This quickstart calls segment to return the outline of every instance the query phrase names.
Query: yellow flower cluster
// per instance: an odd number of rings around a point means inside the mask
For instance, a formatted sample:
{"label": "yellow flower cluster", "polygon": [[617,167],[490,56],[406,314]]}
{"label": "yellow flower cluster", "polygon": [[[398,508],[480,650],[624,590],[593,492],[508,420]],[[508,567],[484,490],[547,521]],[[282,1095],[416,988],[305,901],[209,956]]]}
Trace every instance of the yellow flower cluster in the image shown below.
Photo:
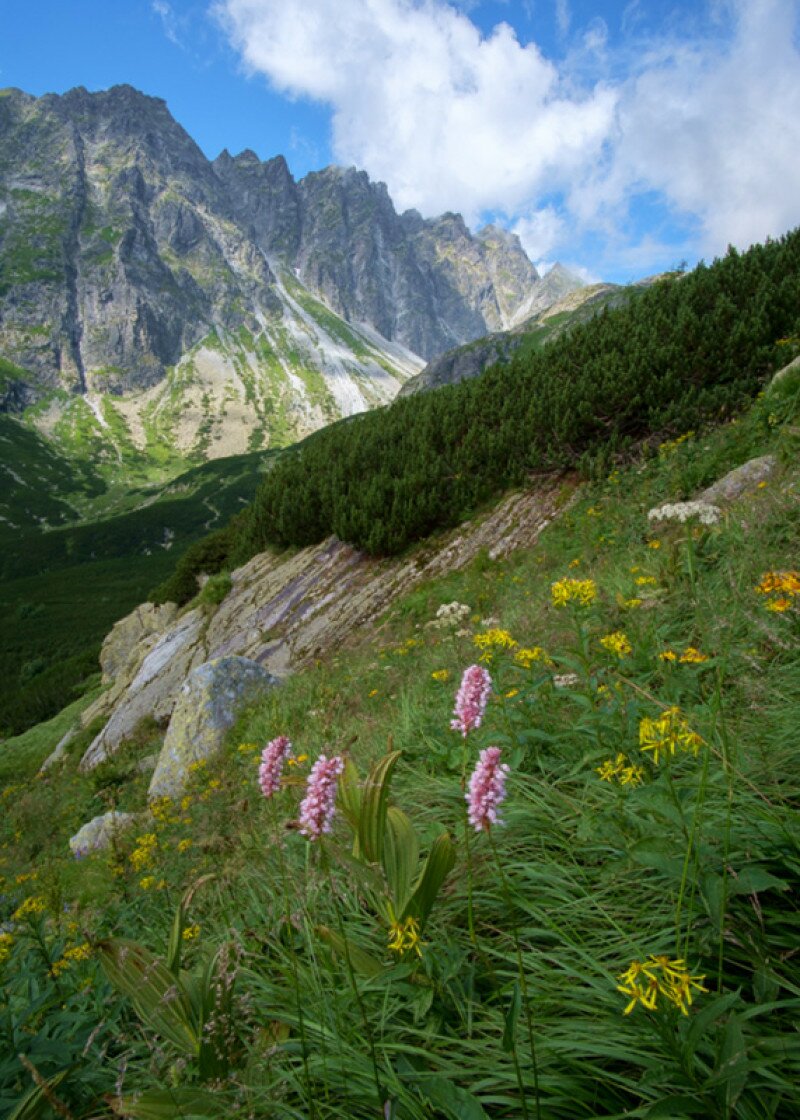
{"label": "yellow flower cluster", "polygon": [[688,1015],[688,1007],[693,1003],[692,988],[703,993],[709,990],[703,986],[704,975],[691,976],[683,960],[651,955],[646,962],[633,961],[627,970],[618,977],[618,990],[631,999],[623,1013],[627,1015],[640,1003],[646,1010],[655,1010],[658,1005],[658,998],[662,996],[680,1010],[682,1014]]}
{"label": "yellow flower cluster", "polygon": [[150,813],[155,820],[160,823],[168,823],[173,806],[172,801],[169,797],[160,797],[152,801],[149,806]]}
{"label": "yellow flower cluster", "polygon": [[246,754],[254,752],[258,750],[258,744],[249,742],[240,744],[237,748],[238,753]]}
{"label": "yellow flower cluster", "polygon": [[28,918],[37,916],[46,910],[46,902],[43,896],[30,896],[24,900],[12,915],[12,921],[19,921]]}
{"label": "yellow flower cluster", "polygon": [[0,935],[0,966],[10,958],[13,941],[13,937],[11,933],[3,932]]}
{"label": "yellow flower cluster", "polygon": [[137,837],[137,846],[130,855],[129,859],[134,871],[138,872],[150,866],[153,861],[157,847],[157,838],[155,833],[150,833]]}
{"label": "yellow flower cluster", "polygon": [[795,600],[800,594],[800,574],[796,571],[771,571],[763,574],[759,583],[755,589],[758,593],[769,597],[766,604],[767,609],[781,614],[795,605]]}
{"label": "yellow flower cluster", "polygon": [[536,646],[534,647],[522,647],[516,650],[514,654],[514,661],[524,669],[530,669],[534,663],[540,662],[548,667],[552,667],[555,664],[542,647]]}
{"label": "yellow flower cluster", "polygon": [[637,586],[652,586],[657,585],[658,580],[654,577],[645,575],[646,576],[640,576],[636,578],[635,582]]}
{"label": "yellow flower cluster", "polygon": [[143,890],[149,890],[154,888],[157,890],[162,890],[166,888],[166,881],[162,879],[158,881],[154,875],[149,875],[142,878],[139,882],[139,887]]}
{"label": "yellow flower cluster", "polygon": [[439,669],[441,670],[436,670],[431,673],[432,679],[438,682],[446,682],[449,678],[450,674],[447,669]]}
{"label": "yellow flower cluster", "polygon": [[615,631],[599,639],[599,643],[604,649],[620,658],[623,658],[632,652],[632,646],[626,634],[621,631]]}
{"label": "yellow flower cluster", "polygon": [[614,760],[608,759],[596,770],[601,780],[611,782],[617,781],[621,785],[638,785],[643,782],[644,774],[644,767],[632,764],[623,753],[619,753]]}
{"label": "yellow flower cluster", "polygon": [[551,584],[551,592],[553,604],[557,607],[564,607],[573,602],[580,606],[588,606],[596,599],[597,589],[594,580],[588,579],[565,578]]}
{"label": "yellow flower cluster", "polygon": [[301,765],[307,761],[309,757],[305,752],[298,755],[291,757],[287,760],[289,768],[290,767]]}
{"label": "yellow flower cluster", "polygon": [[393,651],[396,655],[403,656],[408,655],[413,648],[422,645],[421,639],[411,637],[411,638],[406,639],[402,646],[396,647]]}
{"label": "yellow flower cluster", "polygon": [[404,922],[392,922],[389,932],[388,947],[390,951],[401,954],[411,951],[415,952],[420,958],[422,954],[422,947],[425,943],[421,941],[420,936],[419,924],[413,916],[409,916]]}
{"label": "yellow flower cluster", "polygon": [[67,949],[59,960],[53,963],[50,972],[53,977],[57,977],[67,970],[74,963],[84,961],[90,958],[92,954],[92,949],[87,941],[81,944]]}
{"label": "yellow flower cluster", "polygon": [[689,431],[684,434],[671,441],[666,441],[659,445],[658,450],[658,454],[660,458],[664,458],[670,454],[682,444],[694,436],[694,431]]}
{"label": "yellow flower cluster", "polygon": [[690,751],[696,754],[703,742],[702,738],[696,733],[690,730],[688,723],[678,707],[671,707],[654,720],[646,717],[640,721],[639,732],[639,742],[641,751],[653,751],[653,761],[658,765],[661,752],[672,758],[677,751],[685,752]]}
{"label": "yellow flower cluster", "polygon": [[698,664],[708,661],[708,656],[704,654],[694,647],[688,646],[680,655],[671,649],[666,649],[659,653],[659,659],[663,661],[687,664]]}
{"label": "yellow flower cluster", "polygon": [[491,662],[495,651],[516,649],[518,644],[508,631],[497,628],[493,628],[473,636],[473,642],[482,652],[479,660],[485,662]]}
{"label": "yellow flower cluster", "polygon": [[182,936],[183,940],[188,941],[196,939],[200,933],[201,926],[196,923],[183,929]]}

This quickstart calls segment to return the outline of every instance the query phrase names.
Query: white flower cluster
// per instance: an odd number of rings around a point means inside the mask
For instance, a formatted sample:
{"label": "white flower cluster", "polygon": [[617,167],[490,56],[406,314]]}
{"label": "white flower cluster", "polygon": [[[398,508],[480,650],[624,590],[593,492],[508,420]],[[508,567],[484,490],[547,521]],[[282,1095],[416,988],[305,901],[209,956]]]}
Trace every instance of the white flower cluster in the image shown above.
{"label": "white flower cluster", "polygon": [[717,524],[721,518],[721,510],[717,506],[701,501],[691,501],[687,502],[668,503],[660,507],[651,509],[648,513],[648,522],[669,521],[677,521],[684,523],[693,518],[697,518],[701,524],[709,526]]}
{"label": "white flower cluster", "polygon": [[468,620],[472,612],[470,606],[455,601],[448,604],[441,605],[437,610],[435,619],[425,625],[431,628],[442,629],[461,625]]}

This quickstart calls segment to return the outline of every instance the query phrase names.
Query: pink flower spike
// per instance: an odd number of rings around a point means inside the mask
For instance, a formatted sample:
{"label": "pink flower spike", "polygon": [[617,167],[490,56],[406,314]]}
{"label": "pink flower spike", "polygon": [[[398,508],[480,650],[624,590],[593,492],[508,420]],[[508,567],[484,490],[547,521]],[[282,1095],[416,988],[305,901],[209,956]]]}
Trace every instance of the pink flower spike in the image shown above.
{"label": "pink flower spike", "polygon": [[503,823],[498,814],[498,809],[506,796],[505,784],[509,766],[500,762],[501,748],[493,746],[482,750],[469,782],[469,791],[465,796],[468,806],[468,816],[470,824],[478,831],[488,831],[492,825],[499,825]]}
{"label": "pink flower spike", "polygon": [[292,748],[290,740],[285,736],[279,736],[268,743],[262,752],[258,778],[260,787],[264,797],[270,798],[279,790],[283,768]]}
{"label": "pink flower spike", "polygon": [[478,665],[472,665],[464,671],[456,698],[454,712],[455,717],[451,722],[451,728],[460,732],[466,738],[469,731],[480,727],[492,685],[491,676],[486,669]]}
{"label": "pink flower spike", "polygon": [[344,769],[344,760],[340,755],[329,759],[323,754],[318,757],[311,770],[307,781],[306,795],[299,808],[299,816],[300,832],[311,840],[316,840],[332,829],[338,778]]}

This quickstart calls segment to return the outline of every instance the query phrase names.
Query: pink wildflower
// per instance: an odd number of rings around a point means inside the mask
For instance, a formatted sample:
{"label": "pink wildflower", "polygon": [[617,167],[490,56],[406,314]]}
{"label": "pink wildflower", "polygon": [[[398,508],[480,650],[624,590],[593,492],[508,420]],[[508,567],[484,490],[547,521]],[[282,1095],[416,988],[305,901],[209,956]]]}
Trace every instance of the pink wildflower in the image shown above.
{"label": "pink wildflower", "polygon": [[468,806],[468,819],[476,831],[488,830],[492,824],[503,824],[498,815],[498,808],[506,796],[505,784],[509,766],[499,762],[501,751],[499,747],[493,746],[482,750],[469,782],[469,791],[465,796]]}
{"label": "pink wildflower", "polygon": [[279,790],[282,771],[287,758],[291,752],[292,744],[286,736],[279,736],[267,744],[262,753],[259,769],[259,785],[264,796],[269,799]]}
{"label": "pink wildflower", "polygon": [[486,669],[478,665],[472,665],[464,671],[456,698],[454,712],[455,717],[451,722],[451,728],[461,732],[465,739],[470,730],[480,727],[492,685],[491,676]]}
{"label": "pink wildflower", "polygon": [[299,808],[299,821],[301,833],[312,840],[319,839],[323,834],[331,831],[337,788],[337,781],[344,768],[344,760],[340,755],[329,759],[323,753],[315,762],[307,779],[306,795]]}

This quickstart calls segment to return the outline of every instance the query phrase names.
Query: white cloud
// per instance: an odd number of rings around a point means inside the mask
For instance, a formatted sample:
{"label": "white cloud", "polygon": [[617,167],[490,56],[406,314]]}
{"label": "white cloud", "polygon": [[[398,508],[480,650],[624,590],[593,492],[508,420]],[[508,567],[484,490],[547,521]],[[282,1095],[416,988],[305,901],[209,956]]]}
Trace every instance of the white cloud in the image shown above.
{"label": "white cloud", "polygon": [[[717,20],[714,38],[642,40],[639,0],[632,0],[626,12],[627,39],[614,61],[614,81],[596,76],[611,71],[607,29],[601,20],[573,32],[573,47],[560,69],[532,43],[523,43],[505,22],[484,37],[464,12],[439,0],[337,0],[335,11],[331,0],[217,0],[215,11],[249,71],[265,75],[278,91],[327,103],[331,107],[333,149],[337,161],[364,167],[374,179],[385,180],[398,207],[416,207],[427,215],[457,209],[473,224],[484,210],[505,215],[535,259],[565,251],[589,229],[632,250],[646,241],[625,233],[631,203],[643,192],[662,198],[674,212],[694,221],[700,231],[699,252],[717,252],[731,241],[741,246],[800,223],[800,55],[794,43],[799,0],[709,0],[708,14]],[[566,0],[556,0],[556,19],[565,31],[571,14]]]}
{"label": "white cloud", "polygon": [[166,37],[175,45],[182,47],[183,43],[179,31],[179,20],[167,0],[152,0],[151,5],[152,11],[160,18]]}
{"label": "white cloud", "polygon": [[225,0],[218,8],[229,34],[249,69],[266,74],[277,90],[328,102],[333,109],[333,142],[336,159],[366,168],[373,177],[386,181],[397,204],[430,213],[459,208],[473,222],[482,210],[491,208],[513,213],[552,184],[566,185],[599,151],[611,125],[617,95],[600,84],[585,95],[563,93],[556,67],[542,56],[535,44],[522,45],[509,25],[501,23],[485,38],[465,15],[442,3],[413,4],[410,0],[339,0],[333,20],[330,0]]}

